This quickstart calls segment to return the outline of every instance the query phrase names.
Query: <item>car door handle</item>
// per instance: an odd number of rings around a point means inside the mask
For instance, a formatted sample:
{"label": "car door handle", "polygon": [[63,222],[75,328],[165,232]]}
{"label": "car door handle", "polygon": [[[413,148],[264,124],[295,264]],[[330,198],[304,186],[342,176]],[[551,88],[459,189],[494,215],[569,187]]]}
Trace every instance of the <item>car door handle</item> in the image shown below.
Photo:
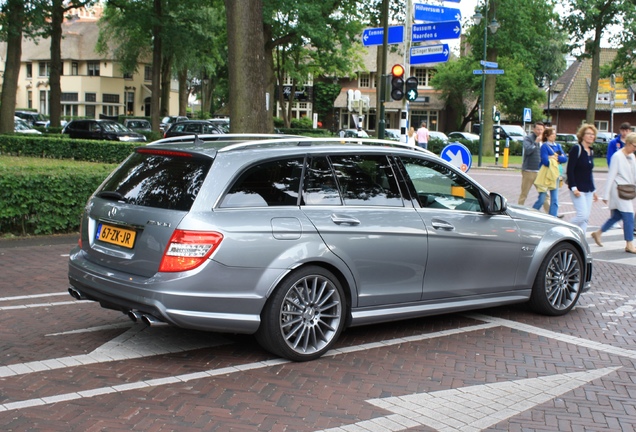
{"label": "car door handle", "polygon": [[339,225],[345,224],[352,225],[359,225],[360,221],[356,218],[344,215],[340,215],[332,214],[331,217],[332,222]]}
{"label": "car door handle", "polygon": [[437,219],[433,219],[431,222],[432,227],[436,229],[439,229],[449,231],[453,231],[454,229],[454,225],[445,221]]}

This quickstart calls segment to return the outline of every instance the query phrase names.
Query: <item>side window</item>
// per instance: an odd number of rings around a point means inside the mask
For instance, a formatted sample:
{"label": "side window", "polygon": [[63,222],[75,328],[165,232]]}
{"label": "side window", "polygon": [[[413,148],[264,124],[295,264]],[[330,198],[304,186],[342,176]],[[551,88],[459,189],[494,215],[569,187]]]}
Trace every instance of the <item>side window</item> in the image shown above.
{"label": "side window", "polygon": [[303,158],[271,161],[259,164],[246,170],[231,187],[229,191],[222,201],[220,206],[224,208],[241,207],[290,206],[298,206],[298,195],[303,164]]}
{"label": "side window", "polygon": [[196,133],[200,133],[201,131],[201,125],[196,123],[192,124],[190,124],[186,125],[185,130],[187,132]]}
{"label": "side window", "polygon": [[336,180],[330,164],[327,157],[314,157],[309,160],[305,177],[303,184],[303,205],[342,205],[342,203]]}
{"label": "side window", "polygon": [[386,156],[382,155],[336,155],[330,157],[331,163],[335,172],[339,190],[345,205],[380,206],[403,207],[404,205],[394,173]]}
{"label": "side window", "polygon": [[479,189],[463,177],[452,170],[436,162],[413,158],[402,158],[401,160],[414,189],[412,193],[416,196],[421,208],[433,208],[470,211],[478,212],[482,211]]}

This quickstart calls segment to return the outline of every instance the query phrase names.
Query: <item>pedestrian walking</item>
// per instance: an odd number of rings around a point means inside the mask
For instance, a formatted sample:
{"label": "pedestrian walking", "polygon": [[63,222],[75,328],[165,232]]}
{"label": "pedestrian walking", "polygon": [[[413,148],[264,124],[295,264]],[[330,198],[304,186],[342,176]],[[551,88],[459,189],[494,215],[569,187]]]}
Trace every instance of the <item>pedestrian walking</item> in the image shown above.
{"label": "pedestrian walking", "polygon": [[620,219],[623,223],[623,233],[626,244],[625,251],[636,255],[636,248],[633,243],[634,237],[634,213],[633,200],[636,196],[636,160],[634,154],[636,150],[636,133],[629,133],[626,137],[623,147],[613,155],[609,169],[603,202],[608,204],[611,214],[610,218],[601,226],[600,230],[591,233],[592,237],[598,246],[602,246],[602,234],[608,230]]}
{"label": "pedestrian walking", "polygon": [[[538,211],[544,203],[546,199],[548,192],[550,193],[550,199],[549,214],[556,217],[558,214],[558,194],[560,183],[560,170],[559,166],[567,161],[567,157],[559,144],[555,142],[556,136],[556,132],[553,128],[547,127],[542,134],[543,143],[540,150],[540,171],[535,182],[535,185],[539,193],[538,199],[532,207]],[[547,175],[542,176],[542,172]],[[541,176],[544,180],[540,181]]]}
{"label": "pedestrian walking", "polygon": [[427,128],[427,124],[426,121],[422,121],[421,126],[417,131],[416,137],[417,141],[417,145],[425,149],[429,148],[428,147],[429,137],[429,132]]}
{"label": "pedestrian walking", "polygon": [[[540,122],[536,122],[533,129],[523,140],[523,146],[521,174],[522,174],[521,191],[518,201],[518,205],[524,205],[528,194],[536,179],[540,168],[540,148],[542,144],[542,135],[545,128],[544,123]],[[544,209],[548,214],[549,210],[549,199],[544,200]]]}
{"label": "pedestrian walking", "polygon": [[407,134],[408,138],[407,144],[410,146],[415,147],[416,145],[416,132],[413,126],[410,126]]}
{"label": "pedestrian walking", "polygon": [[620,126],[618,135],[608,143],[607,152],[607,159],[608,167],[610,166],[612,155],[624,147],[627,134],[631,132],[631,124],[628,122],[623,122]]}
{"label": "pedestrian walking", "polygon": [[579,129],[577,133],[578,144],[573,145],[568,154],[567,174],[568,186],[573,204],[576,212],[575,216],[570,222],[582,228],[584,232],[586,231],[593,202],[598,201],[593,178],[593,172],[594,164],[592,147],[597,135],[597,130],[595,126],[590,124],[583,124]]}

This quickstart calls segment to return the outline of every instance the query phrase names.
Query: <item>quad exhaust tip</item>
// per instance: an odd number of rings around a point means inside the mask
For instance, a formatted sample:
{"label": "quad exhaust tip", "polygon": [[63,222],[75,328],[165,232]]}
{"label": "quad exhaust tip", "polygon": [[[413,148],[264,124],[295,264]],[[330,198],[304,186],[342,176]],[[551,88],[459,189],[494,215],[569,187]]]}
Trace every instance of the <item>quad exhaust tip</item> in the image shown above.
{"label": "quad exhaust tip", "polygon": [[73,287],[69,287],[68,290],[69,294],[74,298],[77,300],[86,300],[89,299],[85,296],[79,291]]}
{"label": "quad exhaust tip", "polygon": [[159,326],[168,325],[167,323],[159,319],[152,315],[140,313],[139,311],[134,310],[130,310],[127,314],[132,321],[136,323],[143,323],[149,326]]}

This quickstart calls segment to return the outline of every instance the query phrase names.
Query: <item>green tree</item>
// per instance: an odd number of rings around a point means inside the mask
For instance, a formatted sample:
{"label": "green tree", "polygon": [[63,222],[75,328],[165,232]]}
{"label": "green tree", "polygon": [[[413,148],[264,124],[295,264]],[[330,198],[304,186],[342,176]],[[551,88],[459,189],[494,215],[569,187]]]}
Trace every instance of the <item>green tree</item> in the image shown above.
{"label": "green tree", "polygon": [[26,2],[19,0],[6,0],[0,6],[0,40],[7,41],[7,48],[3,81],[0,99],[0,133],[14,133],[14,119],[17,96],[18,81],[21,62],[22,44],[21,46],[23,36],[30,37],[36,37],[43,24],[43,18],[42,14],[43,6],[39,1]]}
{"label": "green tree", "polygon": [[636,40],[633,35],[636,33],[636,10],[635,1],[624,5],[624,16],[622,22],[621,31],[615,33],[611,40],[618,48],[617,55],[611,64],[606,68],[601,68],[601,76],[607,76],[614,74],[623,77],[625,84],[627,85],[636,83],[636,67],[634,53],[636,53]]}
{"label": "green tree", "polygon": [[360,4],[355,0],[325,0],[318,2],[308,2],[304,0],[263,0],[265,51],[266,58],[269,66],[266,70],[266,80],[268,92],[272,94],[277,82],[283,84],[285,76],[291,78],[292,86],[289,99],[285,101],[280,91],[278,97],[284,109],[283,117],[287,126],[290,122],[291,106],[294,101],[295,89],[305,84],[308,76],[341,76],[353,73],[356,64],[360,64],[360,57],[357,53],[359,49],[359,35],[362,30]]}
{"label": "green tree", "polygon": [[[586,123],[594,124],[596,107],[596,100],[598,88],[598,81],[601,75],[600,60],[600,45],[602,39],[613,25],[622,25],[627,30],[636,28],[634,21],[636,7],[633,0],[565,0],[565,6],[567,15],[564,21],[564,25],[573,41],[571,47],[582,51],[578,58],[592,58],[592,67],[586,114]],[[627,66],[626,71],[630,68],[631,58],[633,51],[629,53],[629,46],[633,47],[633,34],[626,33],[620,39],[627,42],[617,59],[615,69]],[[626,77],[630,77],[629,72]]]}
{"label": "green tree", "polygon": [[[485,81],[485,98],[483,102],[485,115],[483,129],[489,131],[492,127],[491,107],[496,104],[508,119],[520,119],[523,107],[537,107],[546,97],[535,87],[549,75],[556,78],[566,66],[562,58],[564,35],[559,29],[558,17],[554,10],[554,0],[530,0],[522,2],[514,0],[490,0],[488,11],[484,1],[478,6],[484,18],[479,25],[472,25],[468,28],[467,37],[468,45],[473,48],[469,59],[454,60],[458,65],[440,66],[433,82],[434,86],[442,91],[457,116],[455,123],[465,126],[476,111],[475,106],[463,107],[462,95],[469,95],[468,100],[474,100],[481,97],[481,79],[472,77],[472,70],[480,68],[479,61],[483,59],[484,26],[496,19],[500,26],[496,34],[488,32],[487,41],[486,60],[498,63],[505,71],[504,75],[487,75]],[[494,153],[492,134],[483,134],[483,151],[487,156]]]}

